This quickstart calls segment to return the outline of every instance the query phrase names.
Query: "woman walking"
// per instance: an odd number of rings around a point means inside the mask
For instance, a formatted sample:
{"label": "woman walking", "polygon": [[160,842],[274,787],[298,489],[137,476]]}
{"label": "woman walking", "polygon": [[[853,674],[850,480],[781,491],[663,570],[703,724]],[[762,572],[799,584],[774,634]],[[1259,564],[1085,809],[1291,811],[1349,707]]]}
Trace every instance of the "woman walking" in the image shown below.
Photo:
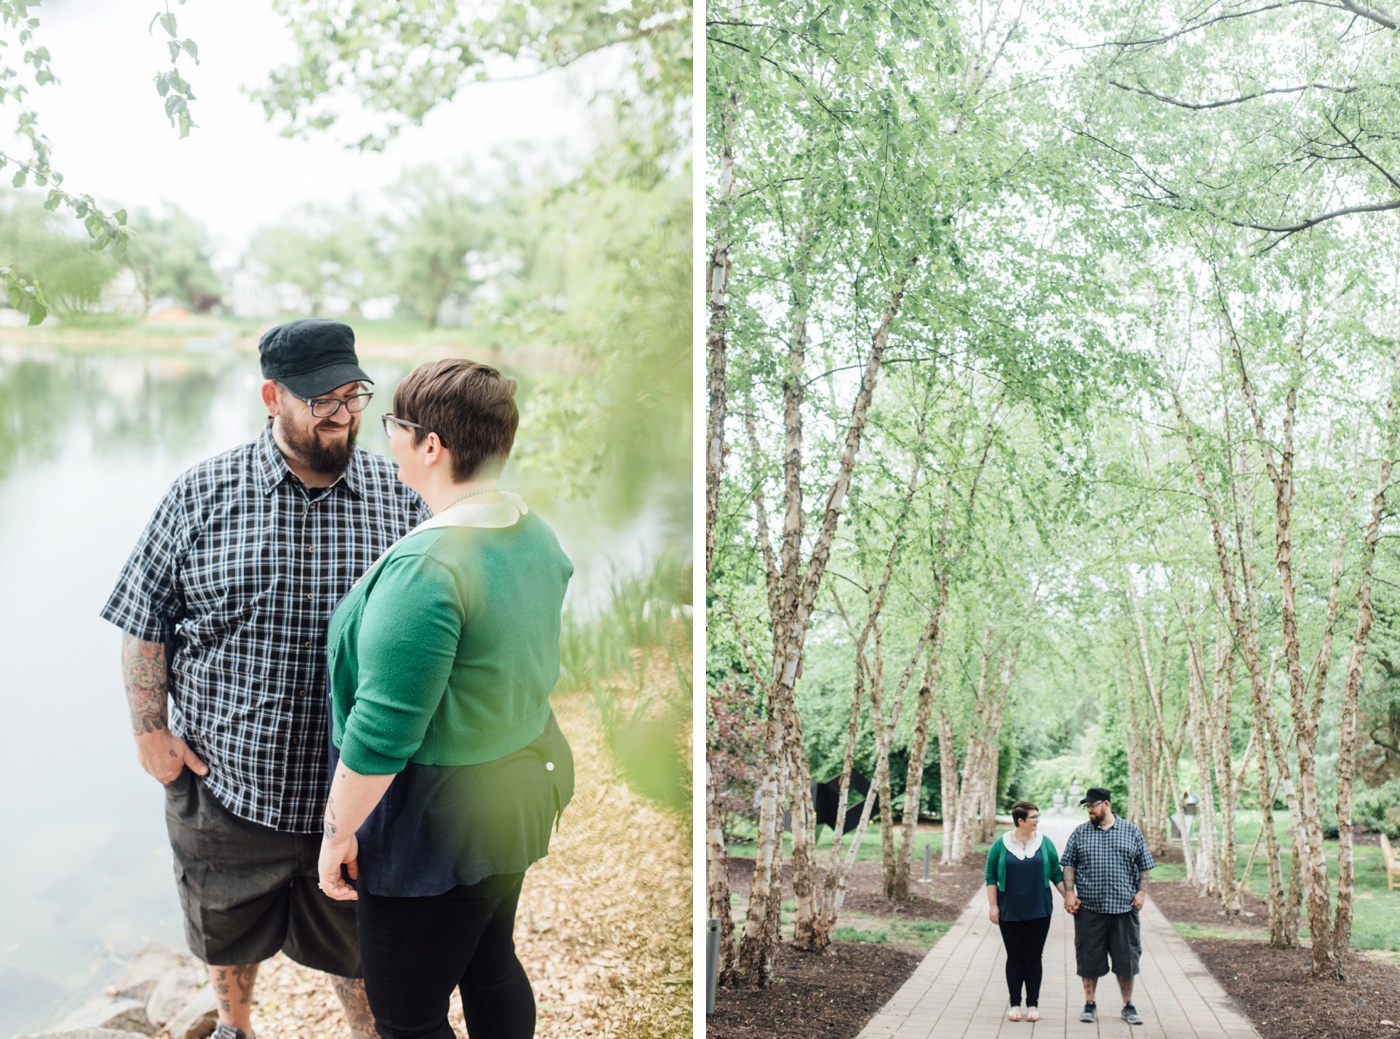
{"label": "woman walking", "polygon": [[1039,1021],[1038,1001],[1042,974],[1042,955],[1053,912],[1052,886],[1065,894],[1058,854],[1053,844],[1038,833],[1039,810],[1035,804],[1024,800],[1012,806],[1013,829],[995,839],[989,852],[985,871],[990,921],[999,926],[1007,957],[1005,972],[1010,998],[1009,1021],[1022,1021],[1022,991],[1026,1002],[1025,1021]]}

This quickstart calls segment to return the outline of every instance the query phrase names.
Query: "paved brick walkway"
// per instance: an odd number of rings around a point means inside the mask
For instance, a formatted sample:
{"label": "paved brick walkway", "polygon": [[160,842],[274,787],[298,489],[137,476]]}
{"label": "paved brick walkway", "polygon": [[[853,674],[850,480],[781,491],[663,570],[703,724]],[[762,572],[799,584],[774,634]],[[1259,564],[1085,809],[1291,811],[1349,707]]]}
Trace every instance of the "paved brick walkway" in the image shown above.
{"label": "paved brick walkway", "polygon": [[[1146,1024],[1131,1027],[1119,1017],[1121,999],[1112,976],[1101,979],[1098,988],[1099,1019],[1093,1026],[1077,1020],[1083,1004],[1083,985],[1075,973],[1072,919],[1057,904],[1044,954],[1044,976],[1040,997],[1040,1022],[1009,1022],[1004,970],[1005,958],[998,928],[988,921],[985,891],[979,890],[947,934],[938,942],[908,980],[864,1028],[857,1039],[1059,1039],[1092,1039],[1098,1035],[1141,1039],[1258,1039],[1258,1033],[1149,899],[1141,914],[1143,955],[1133,999]],[[1041,830],[1060,847],[1079,819],[1045,818]]]}

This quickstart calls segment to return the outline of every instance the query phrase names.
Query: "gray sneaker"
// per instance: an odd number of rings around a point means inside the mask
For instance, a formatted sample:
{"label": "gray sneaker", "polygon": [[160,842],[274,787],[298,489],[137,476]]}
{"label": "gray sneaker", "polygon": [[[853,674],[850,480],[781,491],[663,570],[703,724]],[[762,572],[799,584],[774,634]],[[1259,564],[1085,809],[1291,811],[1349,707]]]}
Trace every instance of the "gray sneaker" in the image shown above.
{"label": "gray sneaker", "polygon": [[1122,1018],[1128,1023],[1132,1025],[1139,1025],[1144,1023],[1143,1017],[1139,1014],[1133,1003],[1129,1001],[1124,1006],[1121,1013]]}
{"label": "gray sneaker", "polygon": [[1082,1011],[1079,1016],[1079,1021],[1087,1023],[1094,1023],[1096,1016],[1096,1002],[1087,1000]]}

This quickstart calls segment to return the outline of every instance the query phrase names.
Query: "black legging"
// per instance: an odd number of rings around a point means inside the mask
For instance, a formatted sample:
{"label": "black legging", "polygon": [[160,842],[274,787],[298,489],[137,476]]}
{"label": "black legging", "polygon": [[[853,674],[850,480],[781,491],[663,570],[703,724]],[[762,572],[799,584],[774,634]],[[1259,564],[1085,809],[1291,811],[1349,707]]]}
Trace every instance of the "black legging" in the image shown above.
{"label": "black legging", "polygon": [[1048,916],[1027,920],[1010,922],[1002,921],[999,925],[1007,957],[1005,970],[1011,1006],[1021,1006],[1023,983],[1027,1006],[1038,1006],[1038,997],[1043,974],[1042,955],[1052,917]]}
{"label": "black legging", "polygon": [[447,1018],[452,989],[460,989],[467,1029],[472,1039],[527,1039],[534,1034],[535,1006],[533,991],[513,948],[513,923],[524,873],[492,877],[475,885],[455,888],[445,894],[425,897],[389,897],[360,892],[357,923],[368,1000],[380,1035],[386,1039],[454,1039]]}

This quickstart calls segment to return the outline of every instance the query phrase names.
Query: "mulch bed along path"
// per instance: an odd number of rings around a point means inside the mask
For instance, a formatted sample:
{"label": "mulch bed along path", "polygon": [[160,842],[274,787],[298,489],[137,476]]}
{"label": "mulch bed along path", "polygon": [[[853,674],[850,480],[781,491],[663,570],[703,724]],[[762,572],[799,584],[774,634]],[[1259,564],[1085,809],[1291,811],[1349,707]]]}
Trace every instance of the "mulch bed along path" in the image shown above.
{"label": "mulch bed along path", "polygon": [[[706,1039],[771,1039],[776,1021],[781,1021],[784,1039],[852,1039],[913,972],[927,950],[861,942],[835,942],[821,954],[803,952],[784,942],[776,959],[777,983],[761,990],[738,991],[721,988],[716,995],[715,1013],[706,1019]],[[882,896],[883,866],[879,863],[859,863],[854,867],[842,911],[888,920],[956,920],[975,890],[983,887],[984,862],[978,861],[959,867],[936,867],[929,883],[915,883],[916,893],[908,902],[894,902]],[[727,872],[732,893],[747,893],[752,875],[752,859],[730,858]],[[791,898],[791,865],[783,863],[784,897]],[[915,863],[915,881],[922,873],[922,863]]]}
{"label": "mulch bed along path", "polygon": [[1225,916],[1216,900],[1202,897],[1183,882],[1152,884],[1148,893],[1169,921],[1252,935],[1248,938],[1188,938],[1188,945],[1251,1021],[1263,1039],[1383,1039],[1400,1036],[1400,967],[1354,954],[1347,958],[1345,981],[1326,981],[1311,977],[1311,952],[1307,949],[1278,950],[1267,945],[1267,903],[1257,896],[1246,892],[1241,916]]}

